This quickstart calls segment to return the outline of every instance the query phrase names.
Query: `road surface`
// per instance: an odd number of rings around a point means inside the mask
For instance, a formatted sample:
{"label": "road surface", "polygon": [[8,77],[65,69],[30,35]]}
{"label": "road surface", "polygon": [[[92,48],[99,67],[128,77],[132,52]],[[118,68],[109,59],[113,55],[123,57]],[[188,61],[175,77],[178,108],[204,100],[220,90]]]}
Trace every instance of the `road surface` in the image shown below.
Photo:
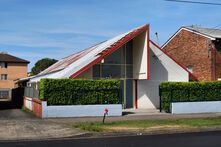
{"label": "road surface", "polygon": [[52,140],[44,141],[32,141],[10,142],[0,142],[0,146],[3,147],[220,147],[221,145],[221,131],[216,131],[218,132],[214,132],[192,133],[179,134],[163,135],[143,135],[133,136],[115,137],[93,138],[69,139]]}

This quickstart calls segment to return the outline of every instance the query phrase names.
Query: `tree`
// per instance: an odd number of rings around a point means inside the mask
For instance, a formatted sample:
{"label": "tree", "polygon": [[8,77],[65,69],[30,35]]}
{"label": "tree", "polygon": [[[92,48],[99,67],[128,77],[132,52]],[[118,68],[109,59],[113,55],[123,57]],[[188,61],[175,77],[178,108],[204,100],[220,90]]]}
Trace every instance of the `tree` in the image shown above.
{"label": "tree", "polygon": [[47,68],[58,61],[59,60],[47,58],[42,58],[44,59],[38,60],[35,64],[35,65],[31,70],[31,75],[35,75],[39,73]]}

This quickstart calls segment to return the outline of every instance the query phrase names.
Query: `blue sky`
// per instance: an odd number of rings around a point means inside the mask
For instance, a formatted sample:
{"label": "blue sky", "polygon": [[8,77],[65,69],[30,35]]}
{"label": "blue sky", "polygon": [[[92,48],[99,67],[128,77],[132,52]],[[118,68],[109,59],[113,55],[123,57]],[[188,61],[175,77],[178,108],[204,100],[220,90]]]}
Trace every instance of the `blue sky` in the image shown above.
{"label": "blue sky", "polygon": [[[29,71],[37,60],[46,57],[58,59],[69,55],[92,45],[139,26],[149,23],[151,28],[151,39],[156,41],[155,32],[158,32],[160,44],[163,44],[180,26],[189,25],[199,25],[203,27],[213,27],[221,24],[221,6],[204,5],[169,2],[162,0],[0,0],[0,51],[5,51],[14,55],[32,61],[29,65]],[[220,2],[220,0],[200,0],[204,2]]]}

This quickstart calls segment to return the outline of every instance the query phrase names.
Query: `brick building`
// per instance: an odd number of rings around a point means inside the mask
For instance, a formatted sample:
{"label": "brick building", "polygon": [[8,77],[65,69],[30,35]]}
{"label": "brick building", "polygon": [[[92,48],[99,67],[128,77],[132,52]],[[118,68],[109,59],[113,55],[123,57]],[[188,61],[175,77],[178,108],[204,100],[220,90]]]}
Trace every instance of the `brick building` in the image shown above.
{"label": "brick building", "polygon": [[6,53],[0,53],[0,101],[7,101],[11,99],[11,90],[16,87],[15,82],[17,80],[20,78],[28,77],[27,76],[27,66],[29,63],[29,61],[21,59],[17,57],[15,57]]}
{"label": "brick building", "polygon": [[192,27],[181,27],[162,47],[162,48],[177,61],[182,64],[200,81],[204,81],[217,80],[221,79],[221,30],[219,29],[215,29],[205,28],[194,26],[190,26]]}

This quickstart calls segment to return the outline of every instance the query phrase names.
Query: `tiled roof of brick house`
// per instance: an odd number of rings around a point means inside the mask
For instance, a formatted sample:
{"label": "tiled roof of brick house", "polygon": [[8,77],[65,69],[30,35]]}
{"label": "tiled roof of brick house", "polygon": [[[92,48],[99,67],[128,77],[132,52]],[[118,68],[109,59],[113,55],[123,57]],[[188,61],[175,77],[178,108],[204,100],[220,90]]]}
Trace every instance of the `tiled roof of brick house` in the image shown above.
{"label": "tiled roof of brick house", "polygon": [[221,38],[221,29],[209,28],[205,28],[197,26],[185,26],[187,27],[182,27],[196,32],[209,36],[210,37],[217,38]]}
{"label": "tiled roof of brick house", "polygon": [[0,53],[0,62],[4,62],[17,63],[28,63],[26,64],[31,63],[29,61],[16,57],[11,55],[7,53]]}

